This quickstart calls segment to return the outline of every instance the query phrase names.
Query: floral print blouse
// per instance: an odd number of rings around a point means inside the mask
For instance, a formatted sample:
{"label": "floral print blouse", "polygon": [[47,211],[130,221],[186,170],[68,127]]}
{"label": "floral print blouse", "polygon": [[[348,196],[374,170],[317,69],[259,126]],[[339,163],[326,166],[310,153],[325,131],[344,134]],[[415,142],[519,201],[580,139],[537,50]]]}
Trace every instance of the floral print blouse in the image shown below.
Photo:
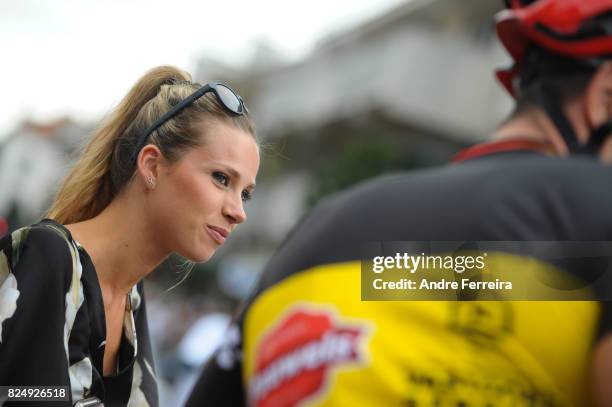
{"label": "floral print blouse", "polygon": [[[118,353],[118,363],[116,375],[102,376],[106,333],[104,308],[101,290],[93,263],[85,250],[73,240],[68,230],[56,222],[46,219],[37,224],[17,230],[0,238],[0,386],[66,386],[70,401],[59,403],[44,402],[45,405],[72,405],[82,400],[100,402],[92,405],[153,407],[158,405],[157,387],[147,322],[142,282],[133,287],[128,296],[124,318],[123,333]],[[24,406],[29,404],[15,401],[15,405]]]}

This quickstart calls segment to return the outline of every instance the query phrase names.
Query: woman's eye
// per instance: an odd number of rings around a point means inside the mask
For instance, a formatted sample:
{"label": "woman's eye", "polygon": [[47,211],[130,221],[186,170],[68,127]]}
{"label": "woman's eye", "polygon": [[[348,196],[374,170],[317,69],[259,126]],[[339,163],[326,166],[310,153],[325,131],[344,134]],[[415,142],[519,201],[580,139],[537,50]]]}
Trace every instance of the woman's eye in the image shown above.
{"label": "woman's eye", "polygon": [[215,180],[216,181],[226,187],[229,185],[229,177],[223,173],[221,172],[213,172],[213,174],[212,175]]}
{"label": "woman's eye", "polygon": [[245,202],[246,202],[252,199],[252,193],[247,190],[244,190],[242,193],[242,201]]}

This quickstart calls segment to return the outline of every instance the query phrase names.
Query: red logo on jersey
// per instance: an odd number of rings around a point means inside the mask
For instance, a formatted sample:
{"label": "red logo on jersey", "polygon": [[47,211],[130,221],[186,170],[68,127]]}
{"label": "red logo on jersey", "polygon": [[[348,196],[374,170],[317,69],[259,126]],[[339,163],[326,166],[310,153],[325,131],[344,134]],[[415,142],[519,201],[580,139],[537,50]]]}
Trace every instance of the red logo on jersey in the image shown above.
{"label": "red logo on jersey", "polygon": [[323,388],[328,370],[334,366],[361,360],[359,344],[363,329],[358,327],[337,325],[329,313],[303,310],[293,310],[283,322],[264,337],[257,351],[257,358],[255,364],[255,373],[249,387],[249,395],[252,405],[259,407],[271,407],[292,406],[296,403],[315,394]]}

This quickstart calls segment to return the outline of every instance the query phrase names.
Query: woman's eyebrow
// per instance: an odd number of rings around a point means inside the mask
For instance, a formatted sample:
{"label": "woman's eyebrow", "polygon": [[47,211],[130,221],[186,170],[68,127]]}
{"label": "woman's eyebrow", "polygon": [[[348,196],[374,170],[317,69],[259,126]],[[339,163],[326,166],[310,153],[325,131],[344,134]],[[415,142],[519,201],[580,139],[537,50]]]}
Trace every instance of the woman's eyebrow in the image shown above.
{"label": "woman's eyebrow", "polygon": [[[236,179],[239,180],[242,178],[239,172],[229,165],[221,162],[215,162],[214,164],[220,165],[221,166],[225,168],[225,169],[231,177]],[[255,182],[254,182],[247,186],[248,189],[253,190],[254,190],[256,186]]]}

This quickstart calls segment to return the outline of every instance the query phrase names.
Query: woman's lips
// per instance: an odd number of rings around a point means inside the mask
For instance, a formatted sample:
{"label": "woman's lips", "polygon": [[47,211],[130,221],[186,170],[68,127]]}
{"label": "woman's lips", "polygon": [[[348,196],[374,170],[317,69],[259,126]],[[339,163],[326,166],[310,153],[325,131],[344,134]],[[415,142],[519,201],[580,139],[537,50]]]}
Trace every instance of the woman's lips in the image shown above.
{"label": "woman's lips", "polygon": [[225,241],[227,234],[227,233],[224,229],[215,227],[213,226],[207,225],[206,228],[210,236],[220,245],[222,245]]}

